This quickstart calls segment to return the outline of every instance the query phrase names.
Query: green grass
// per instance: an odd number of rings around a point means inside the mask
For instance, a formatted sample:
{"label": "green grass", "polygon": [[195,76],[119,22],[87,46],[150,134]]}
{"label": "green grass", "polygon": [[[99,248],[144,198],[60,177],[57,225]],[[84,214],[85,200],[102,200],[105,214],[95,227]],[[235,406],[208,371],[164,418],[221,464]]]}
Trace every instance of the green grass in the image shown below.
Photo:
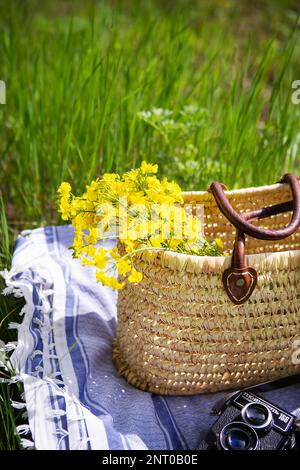
{"label": "green grass", "polygon": [[[0,206],[1,222],[0,264],[9,267],[15,237],[18,230],[58,221],[55,209],[55,191],[61,180],[69,180],[79,192],[95,176],[108,171],[124,171],[139,164],[144,159],[159,163],[161,174],[177,180],[184,189],[203,189],[214,179],[219,179],[231,187],[272,183],[285,171],[298,171],[300,135],[299,127],[300,107],[291,104],[292,81],[300,78],[299,53],[300,49],[295,2],[286,0],[253,2],[226,0],[128,1],[21,1],[3,0],[0,4],[0,78],[7,83],[7,105],[0,105],[0,182],[3,201]],[[18,438],[14,436],[14,419],[8,400],[15,391],[2,385],[0,391],[0,422],[6,423],[0,430],[0,449],[18,447]],[[1,297],[0,309],[0,339],[8,340],[7,322],[15,319],[18,308],[15,299]],[[161,107],[165,111],[159,115],[138,113]]]}

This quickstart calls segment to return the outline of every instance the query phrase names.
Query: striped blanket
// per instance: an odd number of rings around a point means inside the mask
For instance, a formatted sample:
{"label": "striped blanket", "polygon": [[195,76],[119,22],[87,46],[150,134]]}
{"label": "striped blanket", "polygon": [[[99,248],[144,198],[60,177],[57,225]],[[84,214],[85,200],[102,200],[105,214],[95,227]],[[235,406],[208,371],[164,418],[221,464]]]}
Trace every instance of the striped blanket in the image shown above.
{"label": "striped blanket", "polygon": [[[51,226],[21,233],[17,241],[11,270],[2,273],[6,280],[5,294],[11,293],[25,298],[22,323],[9,325],[18,329],[18,342],[11,358],[16,374],[12,380],[22,380],[24,384],[25,399],[30,429],[36,449],[131,449],[172,450],[195,449],[217,417],[210,415],[211,408],[223,393],[193,396],[165,397],[141,391],[127,384],[124,379],[118,376],[113,365],[111,352],[116,326],[116,292],[95,282],[93,268],[81,266],[80,262],[72,257],[68,248],[72,243],[73,232],[70,226]],[[296,380],[291,385],[278,389],[271,386],[263,395],[291,412],[300,405],[300,383]],[[25,432],[25,426],[20,431]]]}

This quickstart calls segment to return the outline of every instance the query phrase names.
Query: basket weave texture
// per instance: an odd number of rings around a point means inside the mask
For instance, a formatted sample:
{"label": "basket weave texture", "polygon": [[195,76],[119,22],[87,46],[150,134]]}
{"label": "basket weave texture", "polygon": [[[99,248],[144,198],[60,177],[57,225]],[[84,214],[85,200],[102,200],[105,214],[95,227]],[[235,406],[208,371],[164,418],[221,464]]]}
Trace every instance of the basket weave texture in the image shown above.
{"label": "basket weave texture", "polygon": [[[143,390],[160,394],[181,395],[194,394],[247,386],[295,374],[300,372],[300,364],[293,363],[292,356],[295,351],[295,341],[300,339],[300,229],[293,236],[281,241],[263,241],[248,237],[246,244],[248,254],[246,258],[247,264],[258,271],[258,284],[250,299],[244,305],[233,305],[222,286],[222,272],[231,265],[230,257],[200,257],[169,252],[142,253],[136,258],[135,265],[143,274],[143,281],[139,284],[128,284],[119,292],[117,336],[113,349],[114,361],[120,373],[133,385]],[[194,206],[201,203],[204,207],[204,232],[209,239],[222,238],[227,250],[231,250],[234,242],[235,230],[219,210],[212,195],[206,191],[183,193],[185,202]],[[225,192],[234,209],[241,213],[291,200],[291,192],[287,185],[277,184],[270,186]],[[258,222],[260,226],[276,229],[286,226],[292,213],[283,213]]]}

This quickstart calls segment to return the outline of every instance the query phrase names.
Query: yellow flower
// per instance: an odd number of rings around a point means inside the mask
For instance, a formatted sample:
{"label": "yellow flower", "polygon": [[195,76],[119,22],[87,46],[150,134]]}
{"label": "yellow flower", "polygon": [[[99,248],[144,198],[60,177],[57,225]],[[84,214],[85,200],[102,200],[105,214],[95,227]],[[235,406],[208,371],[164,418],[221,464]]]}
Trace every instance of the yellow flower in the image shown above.
{"label": "yellow flower", "polygon": [[182,240],[175,239],[171,239],[168,244],[169,248],[174,249],[176,249],[181,242]]}
{"label": "yellow flower", "polygon": [[71,192],[71,185],[67,182],[62,182],[57,191],[57,192],[63,196],[69,196]]}
{"label": "yellow flower", "polygon": [[151,245],[151,246],[156,247],[161,247],[162,243],[163,243],[163,239],[158,237],[151,237],[150,236],[149,241]]}
{"label": "yellow flower", "polygon": [[61,199],[59,209],[61,216],[63,220],[69,220],[70,215],[70,211],[71,207],[69,202],[68,197],[64,196]]}
{"label": "yellow flower", "polygon": [[134,169],[136,170],[132,170],[124,174],[123,178],[123,187],[128,188],[129,192],[131,192],[135,189],[136,191],[137,182],[140,176],[140,169]]}
{"label": "yellow flower", "polygon": [[141,221],[141,222],[137,224],[135,228],[136,232],[136,238],[141,239],[143,239],[147,237],[149,233],[149,222],[147,221]]}
{"label": "yellow flower", "polygon": [[153,201],[154,202],[158,204],[168,204],[168,200],[163,192],[156,191],[158,192],[149,192],[148,194],[149,196]]}
{"label": "yellow flower", "polygon": [[96,251],[96,247],[92,245],[87,245],[89,246],[85,246],[82,251],[85,253],[86,253],[87,256],[92,257],[95,255]]}
{"label": "yellow flower", "polygon": [[70,204],[70,217],[72,217],[77,216],[75,215],[81,211],[79,210],[84,210],[85,206],[85,202],[81,200],[76,198],[72,198]]}
{"label": "yellow flower", "polygon": [[83,266],[93,266],[94,264],[93,260],[92,260],[88,258],[81,258],[81,262]]}
{"label": "yellow flower", "polygon": [[134,228],[129,228],[127,234],[128,240],[133,240],[133,241],[137,240],[137,239],[139,236],[138,231]]}
{"label": "yellow flower", "polygon": [[[147,198],[142,191],[141,191],[130,194],[129,195],[129,203],[131,204],[144,206],[147,202]],[[141,209],[140,207],[139,209]]]}
{"label": "yellow flower", "polygon": [[97,271],[96,274],[96,279],[97,281],[102,283],[103,285],[107,285],[107,280],[111,281],[110,280],[110,278],[101,271]]}
{"label": "yellow flower", "polygon": [[129,259],[122,259],[121,257],[121,259],[117,261],[116,265],[118,269],[118,271],[120,275],[124,275],[130,271],[131,269],[131,263]]}
{"label": "yellow flower", "polygon": [[215,241],[216,246],[222,250],[223,250],[224,246],[223,242],[221,238],[217,238],[213,241]]}
{"label": "yellow flower", "polygon": [[185,218],[184,231],[184,235],[187,240],[191,243],[201,239],[202,235],[202,225],[200,220],[194,217],[189,216]]}
{"label": "yellow flower", "polygon": [[145,161],[143,161],[140,168],[141,168],[141,172],[144,174],[149,173],[157,173],[158,169],[158,165],[156,164],[149,164]]}
{"label": "yellow flower", "polygon": [[76,231],[75,234],[73,243],[73,247],[74,251],[78,253],[79,254],[82,249],[84,245],[83,241],[82,232],[80,231]]}
{"label": "yellow flower", "polygon": [[89,229],[89,236],[88,234],[85,238],[86,243],[89,244],[93,244],[97,243],[98,238],[97,237],[97,228],[92,227],[92,228]]}
{"label": "yellow flower", "polygon": [[151,191],[154,192],[161,190],[161,184],[159,180],[156,176],[149,176],[146,178],[147,188],[147,193],[151,195]]}
{"label": "yellow flower", "polygon": [[[175,183],[165,178],[161,181],[155,176],[159,166],[142,161],[141,167],[130,171],[121,176],[117,174],[107,173],[89,184],[83,194],[77,197],[71,193],[71,185],[67,182],[62,182],[58,190],[58,204],[63,220],[71,220],[74,229],[73,256],[81,259],[83,265],[96,266],[96,279],[103,284],[116,289],[121,289],[125,283],[118,281],[116,277],[107,274],[119,272],[120,276],[126,276],[129,282],[140,282],[143,278],[142,274],[132,267],[132,259],[136,252],[145,250],[143,256],[150,258],[156,256],[155,249],[163,247],[181,252],[194,250],[196,253],[203,254],[207,245],[214,249],[214,253],[220,254],[216,247],[223,248],[222,240],[218,239],[211,245],[204,237],[201,222],[193,216],[186,214],[182,206],[183,199],[181,193],[181,188]],[[115,235],[123,247],[120,251],[120,244],[110,250],[95,247],[98,241],[106,241],[106,236]],[[124,250],[131,255],[129,259],[123,256]]]}
{"label": "yellow flower", "polygon": [[104,273],[102,271],[98,271],[96,274],[96,280],[106,286],[108,286],[114,289],[122,289],[124,285],[124,282],[121,283],[117,281],[117,279],[113,277],[108,276]]}
{"label": "yellow flower", "polygon": [[103,176],[103,181],[110,182],[108,183],[114,182],[119,179],[119,175],[114,173],[105,173]]}
{"label": "yellow flower", "polygon": [[135,248],[135,244],[132,240],[128,239],[124,240],[123,242],[125,246],[125,251],[128,253],[132,252]]}
{"label": "yellow flower", "polygon": [[97,252],[94,257],[94,261],[95,265],[98,269],[102,269],[105,268],[109,260],[106,255],[107,253],[107,251],[102,248],[98,248]]}
{"label": "yellow flower", "polygon": [[143,277],[142,273],[138,272],[135,268],[132,268],[131,273],[128,278],[128,281],[131,283],[140,283],[143,278]]}
{"label": "yellow flower", "polygon": [[177,202],[183,203],[182,191],[179,185],[176,183],[172,181],[171,182],[166,179],[168,178],[163,178],[162,183],[161,183],[165,193],[167,197],[168,196],[172,199],[174,203]]}
{"label": "yellow flower", "polygon": [[60,186],[57,191],[60,197],[59,206],[59,210],[61,214],[62,219],[64,220],[68,220],[70,216],[70,212],[71,206],[70,207],[71,191],[71,186],[70,184],[66,182],[62,182]]}
{"label": "yellow flower", "polygon": [[96,202],[98,198],[98,183],[95,181],[94,181],[90,184],[92,185],[87,186],[86,197],[88,201],[92,202]]}
{"label": "yellow flower", "polygon": [[118,282],[116,278],[112,277],[110,282],[109,285],[112,289],[116,289],[119,290],[123,288],[125,283],[123,282]]}
{"label": "yellow flower", "polygon": [[109,253],[111,257],[115,260],[118,260],[120,258],[120,254],[118,252],[118,248],[116,247],[114,247]]}

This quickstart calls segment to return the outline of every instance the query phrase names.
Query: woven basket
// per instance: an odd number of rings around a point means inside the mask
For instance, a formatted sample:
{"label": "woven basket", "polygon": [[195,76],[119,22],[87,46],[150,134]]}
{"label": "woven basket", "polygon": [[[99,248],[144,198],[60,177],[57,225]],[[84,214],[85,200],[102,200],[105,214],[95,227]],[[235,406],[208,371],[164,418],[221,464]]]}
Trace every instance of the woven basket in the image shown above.
{"label": "woven basket", "polygon": [[[257,271],[257,285],[247,301],[235,305],[224,288],[224,271],[232,269],[232,257],[200,257],[170,252],[156,252],[150,257],[146,252],[136,258],[135,265],[143,274],[143,281],[139,284],[126,284],[119,294],[117,336],[113,349],[114,360],[119,372],[133,385],[143,390],[161,394],[186,395],[232,388],[239,388],[294,374],[300,373],[300,364],[294,364],[292,360],[296,340],[300,340],[300,232],[298,223],[296,231],[290,236],[281,240],[260,240],[246,236],[247,249],[246,264]],[[240,215],[276,204],[292,201],[291,190],[288,184],[279,183],[271,186],[230,191],[225,192],[229,202]],[[183,193],[185,203],[204,205],[205,234],[209,239],[222,238],[227,250],[231,250],[237,237],[235,228],[221,212],[211,191]],[[270,216],[267,220],[253,222],[254,226],[277,229],[287,226],[291,218],[291,211]]]}

